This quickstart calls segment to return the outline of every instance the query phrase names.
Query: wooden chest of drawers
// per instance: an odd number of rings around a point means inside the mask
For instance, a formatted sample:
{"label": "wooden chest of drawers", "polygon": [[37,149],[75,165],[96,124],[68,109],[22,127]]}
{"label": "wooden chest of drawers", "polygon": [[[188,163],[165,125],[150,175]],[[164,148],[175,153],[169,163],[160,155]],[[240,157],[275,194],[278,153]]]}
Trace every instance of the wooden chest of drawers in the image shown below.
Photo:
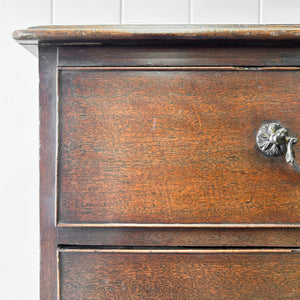
{"label": "wooden chest of drawers", "polygon": [[156,27],[114,26],[33,27],[14,33],[14,38],[30,50],[38,52],[40,71],[40,157],[41,299],[300,299],[300,213],[300,183],[299,166],[294,159],[300,156],[300,148],[292,147],[300,133],[300,26],[160,26]]}

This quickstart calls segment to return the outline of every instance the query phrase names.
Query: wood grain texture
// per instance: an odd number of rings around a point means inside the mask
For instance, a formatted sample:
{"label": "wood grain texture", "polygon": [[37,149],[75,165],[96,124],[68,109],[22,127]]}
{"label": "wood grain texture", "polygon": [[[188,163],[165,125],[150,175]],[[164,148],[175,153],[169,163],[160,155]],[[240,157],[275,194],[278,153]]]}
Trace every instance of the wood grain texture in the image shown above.
{"label": "wood grain texture", "polygon": [[259,250],[255,251],[167,251],[112,251],[90,250],[86,251],[74,250],[61,250],[60,255],[60,278],[61,282],[60,299],[142,299],[276,299],[300,299],[300,254],[285,250],[276,252]]}
{"label": "wood grain texture", "polygon": [[284,161],[283,157],[266,159],[255,148],[255,135],[263,120],[280,119],[295,137],[300,130],[299,118],[300,108],[300,72],[294,71],[218,71],[138,70],[103,70],[78,68],[77,70],[60,70],[60,102],[58,192],[58,208],[59,222],[68,224],[101,223],[176,223],[180,224],[207,223],[262,223],[287,224],[300,223],[300,199],[299,176]]}
{"label": "wood grain texture", "polygon": [[59,227],[57,240],[58,244],[68,246],[78,245],[109,246],[129,246],[176,247],[270,247],[300,247],[300,229],[286,228],[245,228],[241,229],[233,228],[155,228],[121,228],[65,228]]}
{"label": "wood grain texture", "polygon": [[[225,26],[43,26],[15,32],[14,37],[18,42],[32,50],[40,49],[40,195],[41,249],[41,299],[300,299],[300,252],[291,248],[300,247],[300,199],[299,176],[284,161],[283,157],[267,159],[254,148],[256,131],[264,120],[279,119],[290,131],[290,135],[300,137],[299,115],[300,111],[299,61],[300,25],[278,26],[269,25]],[[295,146],[296,158],[300,157],[300,146]],[[255,247],[276,247],[281,249],[252,249]]]}
{"label": "wood grain texture", "polygon": [[216,47],[195,46],[191,47],[156,47],[152,46],[144,47],[139,46],[107,47],[91,47],[59,47],[59,51],[58,62],[59,66],[96,66],[100,67],[111,66],[189,66],[193,67],[198,66],[290,66],[300,66],[300,52],[298,47],[291,46],[287,47],[264,46],[258,47],[226,47],[222,46]]}
{"label": "wood grain texture", "polygon": [[98,43],[109,41],[116,43],[125,42],[133,43],[145,41],[152,41],[154,44],[156,40],[162,42],[166,41],[169,43],[173,41],[191,41],[193,42],[207,40],[218,40],[222,41],[229,40],[244,40],[248,41],[259,40],[269,40],[276,41],[281,40],[286,41],[299,40],[299,25],[204,25],[128,25],[116,26],[95,25],[93,26],[42,26],[32,27],[22,30],[18,30],[13,33],[13,38],[21,43],[40,43],[59,42],[68,43],[75,42],[83,44],[91,42]]}
{"label": "wood grain texture", "polygon": [[56,110],[57,97],[56,88],[57,49],[40,47],[39,50],[40,98],[40,189],[40,243],[41,247],[40,258],[40,291],[41,299],[50,300],[57,299],[57,247],[56,240],[57,236],[55,220],[56,210],[55,211],[56,191]]}

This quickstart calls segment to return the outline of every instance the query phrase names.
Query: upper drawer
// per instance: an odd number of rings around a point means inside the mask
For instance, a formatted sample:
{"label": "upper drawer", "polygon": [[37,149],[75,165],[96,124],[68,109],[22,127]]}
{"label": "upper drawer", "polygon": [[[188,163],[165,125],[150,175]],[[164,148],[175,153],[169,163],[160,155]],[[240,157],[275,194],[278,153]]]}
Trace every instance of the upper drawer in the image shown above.
{"label": "upper drawer", "polygon": [[290,130],[292,135],[300,137],[300,71],[276,68],[269,70],[261,68],[257,70],[221,70],[202,68],[62,68],[59,73],[59,137],[57,182],[58,186],[57,198],[58,222],[61,226],[70,225],[145,224],[300,224],[300,188],[299,175],[285,163],[283,158],[266,158],[254,147],[256,132],[264,120],[280,120]]}

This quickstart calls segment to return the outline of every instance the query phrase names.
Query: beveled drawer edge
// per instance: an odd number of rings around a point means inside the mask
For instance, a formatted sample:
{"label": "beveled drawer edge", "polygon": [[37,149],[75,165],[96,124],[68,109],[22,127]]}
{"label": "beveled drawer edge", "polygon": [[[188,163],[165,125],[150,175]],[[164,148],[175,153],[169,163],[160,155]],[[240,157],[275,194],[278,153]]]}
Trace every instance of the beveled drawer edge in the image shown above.
{"label": "beveled drawer edge", "polygon": [[280,249],[249,249],[171,249],[173,250],[165,249],[74,249],[68,248],[70,249],[64,249],[58,248],[57,250],[58,254],[58,258],[60,252],[69,252],[92,253],[118,253],[123,254],[121,253],[144,254],[157,254],[162,253],[177,254],[214,254],[229,253],[227,254],[236,253],[298,253],[299,249],[292,248]]}
{"label": "beveled drawer edge", "polygon": [[61,289],[60,280],[60,255],[61,251],[58,247],[56,250],[56,269],[57,271],[56,276],[57,292],[57,298],[58,300],[61,299],[60,294]]}
{"label": "beveled drawer edge", "polygon": [[197,67],[189,66],[180,66],[175,67],[161,66],[153,67],[141,66],[143,67],[136,66],[130,67],[132,66],[111,66],[113,67],[107,66],[101,67],[97,66],[83,67],[85,66],[73,67],[67,67],[62,66],[58,67],[58,71],[87,71],[91,70],[108,71],[274,71],[300,71],[300,66],[293,67],[289,66],[260,67],[252,66],[254,67],[240,66],[195,66]]}
{"label": "beveled drawer edge", "polygon": [[139,227],[162,228],[300,228],[300,224],[287,224],[265,223],[259,223],[255,224],[255,223],[246,224],[241,223],[233,224],[219,224],[205,223],[185,224],[173,223],[175,224],[167,223],[109,223],[57,223],[57,227],[66,228],[76,228],[83,227],[88,228],[95,227],[99,228],[100,227],[107,228],[107,227],[111,228],[130,227]]}

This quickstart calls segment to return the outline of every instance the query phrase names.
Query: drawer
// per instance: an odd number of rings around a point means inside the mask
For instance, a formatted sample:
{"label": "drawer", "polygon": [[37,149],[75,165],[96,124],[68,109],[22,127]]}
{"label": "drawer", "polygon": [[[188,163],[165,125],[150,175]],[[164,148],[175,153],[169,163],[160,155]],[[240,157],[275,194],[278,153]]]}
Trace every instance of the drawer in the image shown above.
{"label": "drawer", "polygon": [[255,147],[255,135],[263,120],[279,119],[296,137],[300,132],[300,85],[300,73],[296,70],[278,68],[250,70],[243,69],[171,68],[61,68],[59,74],[59,135],[58,164],[58,224],[63,225],[148,224],[300,224],[300,188],[299,175],[285,163],[283,157],[266,159]]}
{"label": "drawer", "polygon": [[176,250],[59,250],[59,261],[60,299],[190,299],[300,299],[300,254],[289,250]]}

